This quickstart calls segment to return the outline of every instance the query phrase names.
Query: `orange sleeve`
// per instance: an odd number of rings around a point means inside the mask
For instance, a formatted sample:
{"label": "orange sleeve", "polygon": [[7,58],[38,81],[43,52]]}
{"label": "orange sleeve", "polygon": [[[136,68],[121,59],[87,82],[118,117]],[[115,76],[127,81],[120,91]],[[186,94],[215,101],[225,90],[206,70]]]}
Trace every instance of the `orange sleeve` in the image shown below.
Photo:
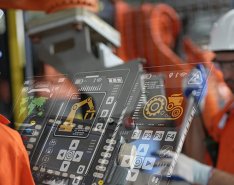
{"label": "orange sleeve", "polygon": [[215,141],[219,141],[221,132],[222,129],[219,129],[219,125],[218,127],[219,122],[229,105],[233,100],[233,95],[231,91],[227,86],[223,79],[222,74],[221,72],[214,68],[211,73],[208,79],[208,89],[205,101],[203,113],[203,117],[205,122],[205,125],[208,130],[209,134],[212,136]]}
{"label": "orange sleeve", "polygon": [[19,149],[21,150],[19,158],[21,159],[17,161],[20,163],[18,165],[19,169],[18,174],[18,180],[20,185],[33,185],[35,184],[32,177],[29,161],[28,155],[22,142],[21,137],[17,138],[19,139]]}
{"label": "orange sleeve", "polygon": [[1,137],[0,144],[0,156],[1,154],[0,161],[0,185],[35,185],[35,184],[32,177],[30,167],[28,156],[23,144],[21,138],[17,132],[0,123],[0,133]]}

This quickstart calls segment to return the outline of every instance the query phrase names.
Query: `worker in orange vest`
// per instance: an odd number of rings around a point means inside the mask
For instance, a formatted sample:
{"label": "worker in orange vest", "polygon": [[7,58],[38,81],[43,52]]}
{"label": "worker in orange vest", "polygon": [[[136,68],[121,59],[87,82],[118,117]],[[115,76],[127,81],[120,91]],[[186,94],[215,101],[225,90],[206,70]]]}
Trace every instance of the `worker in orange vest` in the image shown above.
{"label": "worker in orange vest", "polygon": [[15,131],[9,128],[6,124],[10,123],[9,122],[5,117],[0,114],[0,151],[1,155],[0,160],[0,185],[32,185],[36,184],[34,182],[31,174],[29,161],[27,153],[21,139],[20,135]]}
{"label": "worker in orange vest", "polygon": [[[203,185],[234,185],[234,117],[234,98],[232,97],[225,107],[213,117],[212,121],[207,128],[209,133],[219,144],[217,163],[217,165],[213,167],[203,164],[182,154],[178,158],[177,164],[174,170],[174,175],[179,176],[191,183]],[[216,68],[222,72],[224,80],[232,92],[234,94],[234,73],[233,75],[234,67],[234,10],[231,10],[219,19],[214,25],[213,29],[211,33],[211,37],[210,48],[216,55],[214,62]]]}
{"label": "worker in orange vest", "polygon": [[[234,67],[234,10],[232,10],[227,13],[215,24],[211,34],[211,38],[210,49],[215,52],[216,56],[214,63],[222,72],[224,80],[234,94],[234,73],[233,75]],[[227,104],[225,108],[219,113],[215,116],[214,120],[214,124],[211,133],[215,139],[219,142],[219,152],[217,164],[217,168],[228,172],[234,174],[234,133],[233,135],[234,129],[234,99],[232,98]]]}

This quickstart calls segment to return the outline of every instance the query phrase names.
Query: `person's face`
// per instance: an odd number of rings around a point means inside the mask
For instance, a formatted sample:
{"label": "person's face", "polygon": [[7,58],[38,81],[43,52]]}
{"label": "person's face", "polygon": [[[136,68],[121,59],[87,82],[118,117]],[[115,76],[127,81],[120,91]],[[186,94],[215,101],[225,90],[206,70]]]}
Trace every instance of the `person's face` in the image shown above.
{"label": "person's face", "polygon": [[222,71],[224,78],[225,81],[229,87],[232,91],[234,94],[234,52],[224,52],[220,53],[216,53],[215,65]]}

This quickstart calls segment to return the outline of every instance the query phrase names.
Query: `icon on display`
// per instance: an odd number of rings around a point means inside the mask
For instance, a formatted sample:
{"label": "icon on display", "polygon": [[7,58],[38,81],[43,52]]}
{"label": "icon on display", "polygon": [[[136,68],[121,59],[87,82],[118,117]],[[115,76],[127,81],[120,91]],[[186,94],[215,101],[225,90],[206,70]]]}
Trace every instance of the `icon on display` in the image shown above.
{"label": "icon on display", "polygon": [[123,78],[121,77],[118,77],[114,78],[108,78],[109,83],[123,83]]}
{"label": "icon on display", "polygon": [[35,98],[34,96],[28,96],[30,97],[22,98],[22,99],[20,103],[20,111],[19,116],[20,116],[27,112],[27,115],[31,115],[31,114],[35,113],[39,116],[43,116],[45,112],[45,104],[48,98],[44,97],[39,97]]}
{"label": "icon on display", "polygon": [[186,72],[182,72],[181,74],[180,72],[180,77],[185,78],[183,77],[187,76],[187,73]]}
{"label": "icon on display", "polygon": [[162,176],[158,174],[154,174],[150,176],[148,183],[148,185],[159,185],[161,181],[162,177]]}
{"label": "icon on display", "polygon": [[151,157],[146,157],[142,166],[142,169],[147,170],[152,170],[154,166],[156,159]]}
{"label": "icon on display", "polygon": [[83,79],[77,79],[75,82],[75,84],[77,84],[81,85],[84,81]]}
{"label": "icon on display", "polygon": [[102,78],[97,78],[97,82],[100,83],[102,80]]}
{"label": "icon on display", "polygon": [[109,112],[109,110],[104,110],[106,109],[102,110],[100,117],[107,117]]}
{"label": "icon on display", "polygon": [[43,162],[48,162],[50,158],[49,156],[45,155],[42,159]]}
{"label": "icon on display", "polygon": [[80,141],[78,140],[72,140],[70,145],[69,148],[71,150],[76,150],[78,146]]}
{"label": "icon on display", "polygon": [[104,183],[104,181],[103,180],[99,180],[98,183],[98,185],[103,185]]}
{"label": "icon on display", "polygon": [[68,150],[60,150],[57,156],[58,161],[59,160],[63,160],[65,158],[67,151]]}
{"label": "icon on display", "polygon": [[169,97],[168,98],[168,102],[166,97],[162,95],[158,95],[153,97],[148,101],[144,107],[143,112],[143,114],[146,119],[153,120],[175,120],[179,118],[182,115],[183,111],[182,105],[183,101],[183,97],[182,94],[173,94]]}
{"label": "icon on display", "polygon": [[152,78],[152,74],[148,73],[146,74],[144,74],[143,77],[145,79],[151,79]]}
{"label": "icon on display", "polygon": [[159,155],[161,158],[170,157],[170,155],[173,149],[173,147],[169,145],[164,145],[161,149],[159,153]]}
{"label": "icon on display", "polygon": [[165,131],[156,131],[155,136],[154,134],[153,140],[160,141],[162,140],[164,135]]}
{"label": "icon on display", "polygon": [[71,150],[67,151],[65,158],[65,160],[70,161],[72,160],[74,155],[75,151],[69,151]]}
{"label": "icon on display", "polygon": [[67,161],[63,161],[63,162],[60,168],[60,171],[65,172],[67,172],[71,162]]}
{"label": "icon on display", "polygon": [[49,145],[56,145],[57,141],[54,139],[52,139],[49,143]]}
{"label": "icon on display", "polygon": [[78,175],[79,174],[83,174],[84,170],[85,170],[85,166],[84,165],[80,165],[77,170]]}
{"label": "icon on display", "polygon": [[102,130],[103,126],[103,123],[97,123],[96,128],[98,130]]}
{"label": "icon on display", "polygon": [[126,180],[129,181],[135,182],[137,179],[139,172],[139,170],[135,169],[131,169],[133,170],[128,170],[128,174],[127,175]]}
{"label": "icon on display", "polygon": [[130,168],[132,168],[134,163],[133,164],[134,160],[135,157],[130,155],[124,155],[122,160],[121,163],[121,167]]}
{"label": "icon on display", "polygon": [[144,157],[137,156],[135,159],[134,164],[134,168],[141,168],[144,161]]}
{"label": "icon on display", "polygon": [[52,154],[53,150],[53,149],[54,148],[50,147],[46,149],[46,153],[48,154]]}
{"label": "icon on display", "polygon": [[[96,111],[95,111],[93,102],[92,97],[88,97],[88,98],[78,103],[75,103],[72,107],[70,112],[65,122],[60,125],[59,126],[59,131],[68,132],[72,132],[74,127],[77,125],[74,122],[75,117],[76,115],[76,111],[81,107],[87,104],[89,108],[86,112],[84,116],[83,120],[90,119],[88,120],[92,120]],[[88,119],[89,114],[90,116]]]}
{"label": "icon on display", "polygon": [[107,104],[112,104],[114,100],[114,96],[111,96],[107,98],[106,103]]}
{"label": "icon on display", "polygon": [[172,141],[170,142],[174,141],[177,134],[177,132],[175,131],[171,131],[167,132],[165,139],[165,141]]}
{"label": "icon on display", "polygon": [[140,144],[138,148],[137,149],[137,155],[140,156],[146,156],[147,153],[149,148],[149,144]]}
{"label": "icon on display", "polygon": [[135,140],[140,138],[140,137],[142,130],[134,130],[132,135],[131,138],[131,139],[135,139]]}
{"label": "icon on display", "polygon": [[143,140],[150,140],[153,133],[153,131],[151,130],[145,130],[145,131],[142,137]]}
{"label": "icon on display", "polygon": [[170,73],[169,74],[169,78],[173,78],[171,77],[175,74],[172,72]]}
{"label": "icon on display", "polygon": [[203,83],[203,79],[202,76],[201,71],[197,71],[193,73],[192,76],[188,82],[188,84],[193,85],[191,84],[195,85],[199,85]]}
{"label": "icon on display", "polygon": [[83,152],[81,151],[76,151],[72,160],[72,161],[76,162],[80,162],[83,155]]}
{"label": "icon on display", "polygon": [[79,185],[82,179],[82,177],[80,176],[76,177],[75,177],[72,183],[72,185]]}

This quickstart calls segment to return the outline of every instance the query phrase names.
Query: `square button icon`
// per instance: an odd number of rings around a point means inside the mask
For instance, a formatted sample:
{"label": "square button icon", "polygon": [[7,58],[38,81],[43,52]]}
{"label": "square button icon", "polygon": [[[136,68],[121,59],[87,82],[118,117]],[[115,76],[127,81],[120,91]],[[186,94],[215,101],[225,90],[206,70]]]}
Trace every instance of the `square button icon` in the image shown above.
{"label": "square button icon", "polygon": [[176,131],[168,131],[165,138],[165,141],[170,141],[171,142],[175,140],[177,133]]}
{"label": "square button icon", "polygon": [[164,135],[165,131],[156,131],[154,136],[153,139],[153,140],[160,141],[162,140]]}
{"label": "square button icon", "polygon": [[145,130],[145,131],[142,137],[143,140],[150,140],[152,136],[153,132],[152,130]]}
{"label": "square button icon", "polygon": [[132,135],[131,138],[131,139],[135,139],[135,140],[140,138],[140,137],[142,130],[134,130]]}

